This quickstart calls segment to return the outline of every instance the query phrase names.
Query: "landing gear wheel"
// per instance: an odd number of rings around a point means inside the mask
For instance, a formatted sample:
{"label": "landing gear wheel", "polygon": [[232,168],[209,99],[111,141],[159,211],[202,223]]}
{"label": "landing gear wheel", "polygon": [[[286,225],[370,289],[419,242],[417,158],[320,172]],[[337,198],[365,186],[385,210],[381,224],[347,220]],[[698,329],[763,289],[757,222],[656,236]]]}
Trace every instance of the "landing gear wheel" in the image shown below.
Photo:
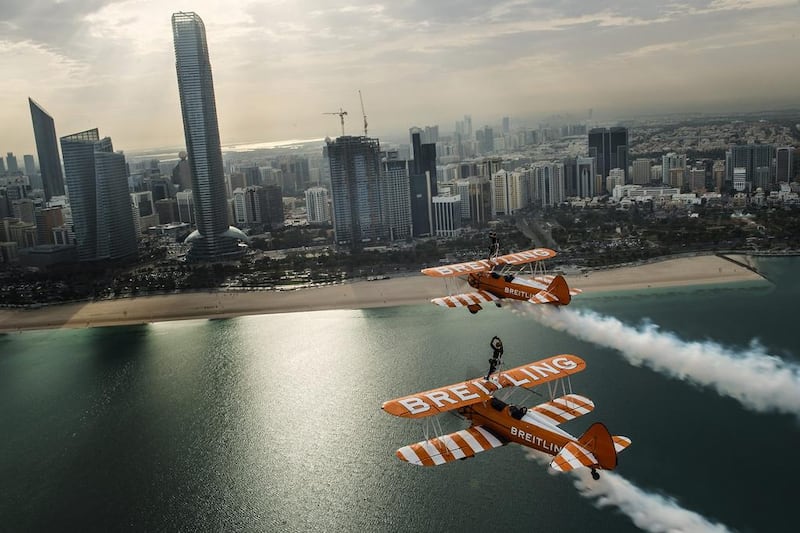
{"label": "landing gear wheel", "polygon": [[599,480],[600,476],[600,475],[595,469],[591,469],[591,475],[592,477],[595,481]]}

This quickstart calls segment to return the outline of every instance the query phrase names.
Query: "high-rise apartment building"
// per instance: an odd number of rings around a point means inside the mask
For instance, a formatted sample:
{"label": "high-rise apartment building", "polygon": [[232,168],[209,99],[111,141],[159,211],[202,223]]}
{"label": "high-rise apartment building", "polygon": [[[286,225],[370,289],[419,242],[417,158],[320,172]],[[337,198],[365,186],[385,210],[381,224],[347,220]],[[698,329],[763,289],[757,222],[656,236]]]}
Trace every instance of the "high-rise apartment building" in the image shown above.
{"label": "high-rise apartment building", "polygon": [[382,162],[382,167],[384,186],[384,203],[385,217],[390,240],[397,240],[409,238],[412,234],[411,196],[410,187],[409,161],[397,158],[387,157]]}
{"label": "high-rise apartment building", "polygon": [[776,182],[789,182],[793,181],[795,177],[794,172],[794,147],[789,146],[787,147],[778,147],[776,151]]}
{"label": "high-rise apartment building", "polygon": [[595,158],[591,157],[578,157],[576,160],[576,170],[575,172],[577,184],[577,196],[583,198],[592,198],[597,194],[596,181],[597,170]]}
{"label": "high-rise apartment building", "polygon": [[181,222],[187,223],[191,225],[195,225],[195,216],[196,212],[194,204],[194,198],[192,190],[186,190],[176,193],[176,198],[178,214],[178,220]]}
{"label": "high-rise apartment building", "polygon": [[632,184],[644,185],[650,182],[652,160],[644,158],[640,158],[633,161],[632,170]]}
{"label": "high-rise apartment building", "polygon": [[446,194],[432,197],[432,207],[434,223],[434,231],[437,236],[446,237],[452,237],[461,232],[461,196]]}
{"label": "high-rise apartment building", "polygon": [[312,187],[305,191],[305,197],[308,223],[313,224],[323,224],[330,223],[331,218],[330,214],[328,190],[323,187]]}
{"label": "high-rise apartment building", "polygon": [[411,164],[409,182],[412,228],[414,238],[433,234],[432,207],[432,198],[438,195],[438,184],[436,166],[436,145],[431,143],[422,143],[422,131],[418,128],[411,128],[411,135],[413,160]]}
{"label": "high-rise apartment building", "polygon": [[540,162],[533,165],[532,172],[532,200],[537,206],[546,207],[551,207],[559,204],[565,201],[565,168],[563,162],[558,161],[554,162]]}
{"label": "high-rise apartment building", "polygon": [[176,67],[188,160],[191,171],[192,187],[197,229],[185,241],[190,244],[189,258],[197,260],[212,260],[241,254],[244,250],[239,245],[238,240],[249,240],[241,231],[228,224],[228,210],[213,81],[204,23],[197,14],[180,12],[172,15],[172,23],[176,61]]}
{"label": "high-rise apartment building", "polygon": [[509,215],[527,206],[530,200],[530,172],[526,170],[521,172],[519,171],[512,171],[500,170],[493,175],[492,180],[494,192],[494,211],[496,215]]}
{"label": "high-rise apartment building", "polygon": [[80,261],[90,261],[106,259],[118,259],[137,256],[137,241],[128,187],[126,163],[123,154],[114,152],[110,137],[100,138],[97,128],[61,138],[61,145],[78,257]]}
{"label": "high-rise apartment building", "polygon": [[19,170],[17,159],[12,152],[7,152],[6,162],[7,170],[9,174],[14,174],[20,171]]}
{"label": "high-rise apartment building", "polygon": [[671,152],[662,156],[662,163],[661,167],[662,173],[662,182],[671,186],[678,186],[675,177],[682,174],[683,170],[680,172],[674,172],[675,169],[687,169],[687,158],[685,154],[678,154]]}
{"label": "high-rise apartment building", "polygon": [[594,128],[589,131],[588,138],[588,144],[589,156],[596,158],[596,164],[597,172],[601,174],[604,178],[609,176],[611,169],[616,168],[624,169],[627,181],[628,163],[628,130],[624,127],[612,127],[610,128]]}
{"label": "high-rise apartment building", "polygon": [[29,98],[29,102],[42,182],[46,200],[48,201],[54,196],[65,196],[64,181],[61,164],[59,158],[58,145],[53,118],[36,102]]}
{"label": "high-rise apartment building", "polygon": [[33,156],[34,155],[26,154],[23,157],[25,173],[29,178],[34,178],[36,173],[35,164]]}
{"label": "high-rise apartment building", "polygon": [[278,229],[283,227],[285,222],[285,216],[283,204],[283,192],[280,186],[272,184],[263,186],[265,203],[262,207],[262,216],[265,229]]}
{"label": "high-rise apartment building", "polygon": [[767,189],[771,184],[771,170],[773,159],[775,156],[775,146],[768,144],[751,144],[747,145],[737,145],[731,146],[730,153],[730,169],[745,168],[745,182],[749,183],[752,191],[759,187]]}
{"label": "high-rise apartment building", "polygon": [[359,250],[366,243],[374,244],[387,240],[388,236],[384,219],[380,165],[380,149],[379,140],[365,137],[342,136],[327,142],[327,151],[330,163],[335,240],[337,245]]}

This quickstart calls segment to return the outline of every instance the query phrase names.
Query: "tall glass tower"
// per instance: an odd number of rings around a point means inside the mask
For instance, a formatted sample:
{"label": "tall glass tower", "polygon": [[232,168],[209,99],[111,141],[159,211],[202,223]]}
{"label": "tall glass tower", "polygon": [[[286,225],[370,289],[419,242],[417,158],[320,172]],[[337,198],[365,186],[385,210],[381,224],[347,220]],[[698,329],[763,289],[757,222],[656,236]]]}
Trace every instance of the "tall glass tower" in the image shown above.
{"label": "tall glass tower", "polygon": [[114,152],[110,137],[100,138],[97,128],[60,138],[78,255],[80,261],[89,261],[133,257],[137,255],[137,240],[128,188],[126,163],[123,154]]}
{"label": "tall glass tower", "polygon": [[334,216],[334,229],[336,244],[356,250],[361,249],[365,244],[374,245],[386,241],[388,236],[384,219],[380,161],[380,148],[378,140],[365,137],[339,136],[335,141],[326,140],[327,150],[331,171],[331,181]]}
{"label": "tall glass tower", "polygon": [[609,177],[611,169],[618,168],[624,170],[625,182],[629,184],[628,171],[628,130],[624,127],[613,127],[609,128],[592,128],[588,134],[588,145],[589,157],[594,157],[596,162],[596,170],[605,178]]}
{"label": "tall glass tower", "polygon": [[42,180],[46,200],[50,200],[52,196],[65,196],[64,182],[61,165],[59,159],[58,144],[53,119],[43,108],[29,97],[29,103]]}
{"label": "tall glass tower", "polygon": [[239,240],[249,240],[241,231],[228,225],[228,210],[213,82],[204,25],[200,17],[193,12],[172,14],[172,21],[177,75],[186,144],[191,172],[192,189],[197,229],[185,241],[191,244],[188,258],[196,260],[213,260],[241,254],[245,250],[237,244]]}

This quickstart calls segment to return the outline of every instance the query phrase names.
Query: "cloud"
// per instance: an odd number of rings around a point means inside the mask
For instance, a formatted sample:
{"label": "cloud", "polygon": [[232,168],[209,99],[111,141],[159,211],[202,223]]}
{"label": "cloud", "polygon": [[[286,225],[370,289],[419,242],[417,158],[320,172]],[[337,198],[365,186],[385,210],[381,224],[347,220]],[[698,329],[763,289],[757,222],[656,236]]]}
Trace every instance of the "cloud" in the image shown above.
{"label": "cloud", "polygon": [[[783,84],[760,89],[755,97],[747,83],[731,83],[728,73],[766,69],[761,59],[725,57],[721,48],[728,41],[770,56],[797,33],[781,25],[798,18],[797,4],[779,0],[707,1],[659,4],[628,0],[536,2],[506,0],[466,3],[457,0],[390,2],[352,0],[341,4],[319,1],[195,0],[190,7],[203,18],[207,31],[223,138],[231,140],[307,137],[336,133],[316,111],[347,104],[357,109],[356,89],[361,88],[368,94],[375,133],[408,128],[407,122],[446,123],[465,113],[472,113],[477,121],[491,122],[494,116],[571,108],[629,108],[633,100],[644,106],[678,106],[705,95],[733,95],[727,100],[785,98],[786,87],[800,82],[796,71],[788,70]],[[57,122],[62,124],[66,113],[109,124],[118,146],[131,148],[182,142],[181,122],[169,108],[178,108],[170,16],[187,5],[160,0],[87,0],[79,1],[7,0],[0,14],[4,43],[38,50],[40,62],[28,63],[12,56],[3,63],[15,74],[16,88],[1,95],[0,120],[7,124],[27,120],[21,93],[62,95],[62,101],[51,105]],[[702,70],[707,79],[701,96],[663,76],[677,67]],[[129,133],[128,121],[150,115],[150,134]],[[32,144],[11,130],[0,133],[0,145]],[[43,83],[39,69],[48,53],[54,75]],[[82,78],[85,90],[80,92],[73,82]]]}

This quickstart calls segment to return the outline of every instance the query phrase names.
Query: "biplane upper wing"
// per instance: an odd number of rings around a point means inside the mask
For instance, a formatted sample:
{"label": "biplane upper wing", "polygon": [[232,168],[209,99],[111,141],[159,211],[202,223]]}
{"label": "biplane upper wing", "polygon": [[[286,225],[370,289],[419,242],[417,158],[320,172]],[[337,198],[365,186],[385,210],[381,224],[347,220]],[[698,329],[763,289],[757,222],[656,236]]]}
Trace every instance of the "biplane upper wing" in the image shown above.
{"label": "biplane upper wing", "polygon": [[561,354],[495,374],[490,381],[479,378],[388,401],[381,406],[383,410],[395,416],[409,418],[421,418],[460,408],[490,399],[494,392],[502,388],[518,386],[530,388],[577,373],[585,369],[586,363],[580,357],[569,354]]}
{"label": "biplane upper wing", "polygon": [[396,451],[396,456],[402,460],[420,466],[433,466],[471,457],[480,452],[501,446],[506,444],[487,429],[479,425],[459,431],[427,440],[403,447]]}
{"label": "biplane upper wing", "polygon": [[465,275],[471,273],[490,270],[496,266],[503,265],[519,265],[549,259],[557,255],[555,251],[545,248],[538,248],[519,252],[496,257],[491,259],[474,261],[470,262],[426,268],[421,270],[423,274],[434,277],[449,277]]}

